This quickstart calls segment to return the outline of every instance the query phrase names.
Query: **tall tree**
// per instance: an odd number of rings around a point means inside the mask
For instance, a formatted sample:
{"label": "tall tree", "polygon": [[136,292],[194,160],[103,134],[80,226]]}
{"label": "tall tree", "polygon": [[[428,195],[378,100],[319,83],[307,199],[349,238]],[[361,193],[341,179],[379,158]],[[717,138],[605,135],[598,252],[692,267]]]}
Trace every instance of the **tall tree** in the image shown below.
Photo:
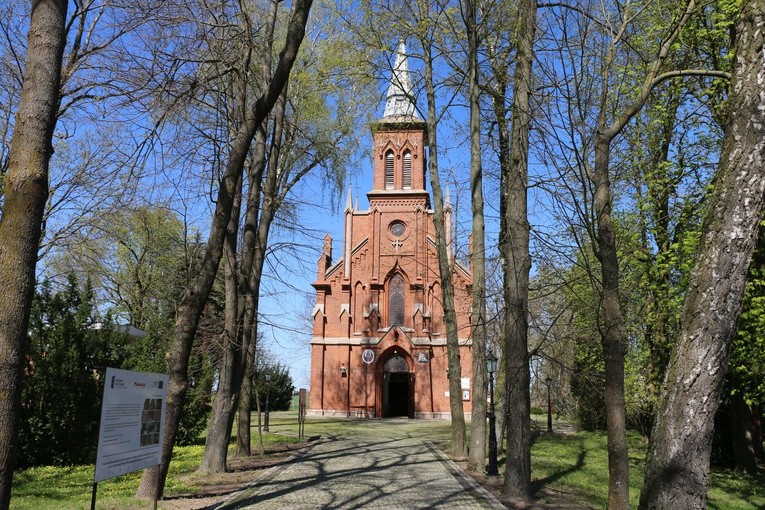
{"label": "tall tree", "polygon": [[[487,65],[480,70],[485,79],[483,90],[491,104],[492,125],[496,128],[496,135],[491,129],[486,137],[495,144],[494,150],[499,163],[500,190],[508,173],[504,169],[509,167],[510,143],[510,113],[511,109],[508,96],[510,89],[510,69],[515,53],[515,44],[511,42],[514,37],[513,30],[506,22],[514,17],[515,9],[513,4],[500,2],[485,10],[479,36],[486,55]],[[501,452],[504,447],[505,420],[507,407],[505,378],[506,360],[504,353],[504,314],[505,300],[501,295],[503,272],[500,267],[500,271],[488,270],[487,275],[487,349],[499,358],[498,372],[495,374],[494,397],[496,412],[496,434],[499,439],[498,446]],[[504,202],[500,197],[500,240],[504,229]],[[496,261],[489,261],[500,265],[502,259],[498,256]]]}
{"label": "tall tree", "polygon": [[[232,348],[236,349],[224,386],[224,373],[222,369],[220,389],[216,401],[216,414],[211,421],[207,444],[215,443],[215,448],[205,448],[201,470],[223,470],[230,434],[235,400],[224,406],[222,396],[226,394],[238,398],[237,456],[250,455],[250,421],[251,395],[248,391],[256,352],[260,315],[261,292],[266,259],[269,255],[273,227],[279,218],[285,218],[301,197],[290,198],[295,187],[310,174],[318,174],[323,167],[326,171],[324,179],[336,184],[341,181],[349,151],[356,145],[346,143],[357,124],[354,114],[358,109],[356,100],[341,99],[340,86],[332,76],[338,65],[330,55],[333,48],[343,46],[340,37],[329,42],[320,38],[308,48],[304,48],[293,75],[276,104],[269,118],[256,135],[254,148],[247,166],[247,192],[243,198],[245,213],[240,229],[241,245],[239,253],[227,252],[227,266],[237,267],[235,288],[237,292],[236,317],[230,336]],[[265,81],[270,73],[271,63],[266,57],[260,66]],[[327,106],[333,101],[343,102],[345,108],[335,111]],[[326,21],[322,21],[311,32],[327,31]],[[270,18],[275,21],[277,3],[273,2]],[[348,93],[349,87],[342,87],[343,93]]]}
{"label": "tall tree", "polygon": [[[254,150],[246,171],[247,191],[241,252],[241,270],[234,281],[229,281],[237,295],[236,306],[236,317],[237,335],[233,341],[242,348],[238,358],[231,365],[231,373],[227,377],[235,385],[228,391],[237,390],[238,408],[237,456],[250,456],[250,414],[253,371],[258,336],[257,319],[257,305],[259,301],[259,285],[263,261],[255,259],[262,253],[265,258],[266,248],[260,241],[262,237],[259,215],[263,214],[266,204],[273,204],[273,196],[266,200],[264,189],[269,190],[273,182],[273,177],[264,181],[263,177],[268,161],[267,129],[268,121],[264,120],[255,135]],[[262,80],[266,81],[270,75],[273,62],[271,42],[276,20],[277,2],[270,2],[265,44],[268,50],[259,63]],[[275,105],[272,148],[282,136],[287,84]],[[227,426],[225,441],[218,440],[217,469],[225,468],[225,463],[232,424],[228,424],[233,416],[226,416]],[[237,254],[230,249],[227,255],[230,265],[236,266]],[[279,159],[279,147],[274,147],[271,152],[271,163]],[[233,412],[232,406],[227,412]],[[269,173],[275,171],[269,168]]]}
{"label": "tall tree", "polygon": [[[266,166],[266,153],[265,132],[268,116],[266,116],[256,131],[254,151],[250,148],[248,171],[249,187],[246,224],[243,235],[242,258],[240,265],[238,249],[240,218],[243,199],[242,193],[244,176],[240,175],[237,185],[232,213],[227,228],[224,243],[224,264],[226,303],[226,324],[223,337],[223,356],[220,366],[220,382],[213,406],[213,411],[208,428],[202,460],[199,468],[200,472],[223,472],[226,468],[227,452],[241,385],[245,374],[250,341],[254,339],[249,333],[252,317],[252,295],[249,291],[249,276],[252,269],[257,228],[257,216],[260,209],[263,173]],[[258,71],[264,84],[270,78],[272,64],[272,41],[278,13],[278,2],[270,1],[265,26],[261,59]],[[233,84],[223,90],[238,90],[238,96],[230,99],[234,104],[245,102],[249,91],[236,83],[237,78],[232,76]],[[243,25],[249,27],[253,13],[243,10],[239,13]],[[274,106],[279,117],[284,107],[284,89]],[[233,126],[237,120],[224,116],[227,126]],[[248,58],[241,65],[245,67],[251,63]],[[244,317],[246,309],[249,317]]]}
{"label": "tall tree", "polygon": [[480,93],[478,59],[479,34],[476,3],[472,0],[461,0],[461,11],[467,34],[468,80],[470,120],[469,124],[470,138],[470,178],[471,188],[472,234],[471,270],[473,278],[472,292],[471,321],[472,353],[473,357],[472,370],[473,378],[472,389],[473,393],[472,404],[470,446],[468,460],[468,469],[475,471],[483,471],[486,455],[487,376],[486,371],[486,278],[485,274],[486,258],[482,160],[481,150]]}
{"label": "tall tree", "polygon": [[605,359],[605,400],[608,435],[609,479],[609,508],[628,508],[629,472],[627,452],[624,389],[624,365],[627,343],[622,307],[620,301],[619,268],[615,225],[613,219],[613,199],[609,169],[612,142],[642,108],[655,86],[672,77],[687,74],[702,74],[727,76],[727,73],[706,72],[702,70],[667,70],[666,66],[676,40],[696,7],[696,0],[690,0],[678,14],[675,22],[671,24],[660,44],[632,103],[627,105],[609,122],[607,109],[609,90],[608,85],[616,54],[616,46],[620,43],[634,16],[630,11],[623,14],[623,21],[606,54],[601,79],[601,94],[594,149],[594,164],[592,180],[594,186],[595,238],[597,245],[596,255],[601,267],[603,319],[603,335],[602,340]]}
{"label": "tall tree", "polygon": [[682,311],[680,333],[669,364],[647,455],[645,480],[640,500],[640,508],[702,508],[706,506],[712,433],[715,413],[719,405],[731,342],[740,313],[748,266],[756,243],[763,204],[765,152],[765,55],[762,51],[762,34],[765,29],[765,3],[761,0],[744,0],[736,26],[735,56],[723,150],[702,234],[702,238]]}
{"label": "tall tree", "polygon": [[[529,225],[527,205],[529,138],[531,120],[532,64],[534,60],[534,38],[536,26],[537,8],[535,0],[524,0],[519,3],[512,117],[512,124],[508,149],[504,155],[500,153],[503,174],[500,200],[503,213],[501,220],[503,228],[500,233],[500,250],[504,265],[503,293],[505,304],[503,353],[505,360],[505,379],[507,406],[506,419],[508,434],[505,475],[503,493],[524,498],[530,494],[531,472],[530,399],[529,390],[530,380],[528,346],[528,310],[529,274],[531,263],[529,248]],[[504,105],[503,94],[495,99],[495,111],[498,116],[501,112],[500,103]]]}
{"label": "tall tree", "polygon": [[[635,188],[635,216],[624,216],[624,221],[632,224],[631,217],[636,217],[641,245],[638,258],[644,275],[639,287],[644,294],[639,343],[645,350],[645,372],[648,402],[645,421],[649,421],[660,392],[662,380],[676,336],[683,296],[686,290],[693,259],[685,255],[695,252],[712,177],[718,158],[721,144],[723,119],[721,106],[727,94],[723,89],[728,80],[710,81],[702,77],[677,77],[663,83],[655,88],[642,111],[624,132],[623,143],[618,145],[616,158]],[[729,72],[732,56],[732,32],[735,4],[721,3],[713,7],[696,9],[683,30],[682,47],[672,58],[674,68],[702,67]]]}
{"label": "tall tree", "polygon": [[422,51],[422,58],[425,68],[424,81],[427,103],[426,117],[428,146],[428,169],[434,204],[434,228],[436,240],[436,248],[442,292],[444,322],[447,338],[447,350],[449,377],[450,407],[452,427],[451,452],[457,457],[465,457],[467,453],[467,439],[463,405],[461,398],[461,377],[462,369],[459,354],[459,345],[452,276],[452,268],[447,241],[451,234],[447,235],[444,211],[444,198],[439,174],[437,129],[438,125],[438,115],[436,101],[436,84],[434,78],[435,54],[437,50],[435,36],[440,10],[438,3],[427,0],[417,0],[416,5],[412,6],[416,19],[420,21],[414,32]]}
{"label": "tall tree", "polygon": [[[225,163],[202,265],[195,280],[187,289],[177,315],[174,338],[168,354],[169,383],[167,396],[165,430],[161,466],[144,471],[138,491],[139,496],[153,499],[163,492],[181,412],[188,387],[188,362],[197,326],[219,267],[226,232],[232,212],[237,189],[251,144],[257,130],[269,113],[285,85],[303,39],[308,16],[312,0],[295,0],[292,4],[284,45],[269,83],[262,86],[263,92],[255,102],[239,101],[240,119],[232,136]],[[255,48],[252,44],[246,48],[246,53],[252,57]],[[244,72],[245,85],[248,74]]]}
{"label": "tall tree", "polygon": [[[254,349],[259,334],[258,326],[262,320],[260,306],[264,283],[268,276],[266,262],[268,257],[273,257],[272,240],[273,234],[284,220],[290,221],[302,197],[296,193],[297,189],[307,178],[320,179],[332,190],[339,190],[345,174],[348,159],[356,148],[356,142],[352,140],[363,117],[360,113],[365,92],[361,83],[349,83],[342,77],[347,71],[347,64],[334,55],[335,48],[341,48],[347,43],[340,37],[334,37],[332,41],[319,39],[303,52],[299,68],[294,74],[274,110],[262,190],[257,194],[249,193],[243,233],[242,261],[247,268],[241,275],[242,287],[246,289],[242,321],[244,334],[250,336],[250,351]],[[244,411],[251,408],[251,399],[240,397],[237,444],[250,428],[249,413]],[[255,356],[253,352],[246,356],[246,372],[252,373]],[[332,102],[343,103],[343,109],[331,108]],[[294,234],[300,227],[290,226],[289,230]],[[325,27],[313,27],[313,30],[329,30]],[[349,90],[355,99],[348,99]]]}
{"label": "tall tree", "polygon": [[60,98],[60,86],[63,52],[66,39],[65,25],[68,5],[67,0],[37,0],[32,6],[28,42],[28,49],[20,102],[15,118],[15,127],[10,146],[7,174],[3,178],[4,203],[0,223],[0,347],[0,382],[4,389],[0,395],[0,509],[8,508],[10,501],[21,389],[21,378],[24,350],[34,288],[37,251],[41,235],[43,214],[48,195],[48,169],[52,151],[52,139]]}
{"label": "tall tree", "polygon": [[[583,39],[578,46],[568,43],[568,28],[563,29],[561,35],[565,48],[561,52],[578,60],[573,69],[575,74],[563,90],[566,115],[592,124],[584,128],[575,122],[570,128],[579,145],[567,163],[575,168],[584,191],[583,199],[573,206],[586,226],[589,242],[579,242],[579,246],[591,246],[600,264],[599,278],[593,280],[600,292],[601,340],[604,356],[606,421],[608,432],[609,476],[609,508],[628,508],[628,464],[624,388],[624,372],[627,341],[623,307],[620,296],[620,274],[616,219],[614,209],[616,195],[611,183],[615,173],[611,166],[614,142],[642,108],[655,87],[673,77],[691,75],[726,77],[727,73],[711,70],[678,68],[672,58],[683,46],[676,43],[697,4],[691,0],[680,6],[674,5],[668,7],[650,4],[655,10],[629,3],[623,9],[609,10],[602,4],[594,9],[603,9],[602,34],[586,32],[591,40]],[[659,21],[651,26],[654,37],[646,39],[647,46],[637,53],[635,44],[645,42],[634,37],[635,29],[655,19]],[[577,68],[582,62],[592,62],[588,55],[594,49],[599,55],[596,83],[586,73],[594,71]],[[622,79],[627,65],[634,66],[635,85],[626,93]],[[586,98],[591,113],[591,117],[583,102]],[[593,19],[591,12],[586,18]]]}

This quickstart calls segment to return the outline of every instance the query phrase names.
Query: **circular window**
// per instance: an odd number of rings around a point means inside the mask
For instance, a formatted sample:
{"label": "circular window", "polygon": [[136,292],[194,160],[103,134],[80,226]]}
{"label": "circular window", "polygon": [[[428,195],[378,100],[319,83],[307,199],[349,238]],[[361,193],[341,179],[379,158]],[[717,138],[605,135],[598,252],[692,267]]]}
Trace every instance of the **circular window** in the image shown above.
{"label": "circular window", "polygon": [[391,222],[389,229],[392,234],[397,237],[401,237],[405,232],[406,228],[404,223],[399,221]]}

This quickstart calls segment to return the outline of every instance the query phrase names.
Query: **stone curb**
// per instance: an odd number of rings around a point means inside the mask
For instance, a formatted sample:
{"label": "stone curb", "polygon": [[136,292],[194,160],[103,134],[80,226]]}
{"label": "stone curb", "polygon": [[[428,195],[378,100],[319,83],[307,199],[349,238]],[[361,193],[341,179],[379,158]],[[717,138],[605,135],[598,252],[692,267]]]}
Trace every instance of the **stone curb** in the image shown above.
{"label": "stone curb", "polygon": [[461,486],[474,495],[477,499],[486,504],[492,509],[501,510],[507,510],[507,507],[503,504],[492,494],[484,488],[469,475],[430,441],[423,441],[423,443],[431,452],[438,459],[444,464],[449,472],[458,482]]}

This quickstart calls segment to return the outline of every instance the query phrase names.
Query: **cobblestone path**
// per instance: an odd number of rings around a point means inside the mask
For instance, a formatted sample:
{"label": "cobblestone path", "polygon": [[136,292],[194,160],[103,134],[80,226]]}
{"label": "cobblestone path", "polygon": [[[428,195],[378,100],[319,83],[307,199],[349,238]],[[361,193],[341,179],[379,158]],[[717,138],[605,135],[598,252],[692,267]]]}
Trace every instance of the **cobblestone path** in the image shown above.
{"label": "cobblestone path", "polygon": [[505,508],[496,499],[470,479],[453,463],[446,458],[420,434],[399,432],[394,419],[381,426],[379,421],[365,434],[346,437],[323,438],[291,462],[271,469],[255,481],[251,487],[235,495],[222,505],[218,506],[218,510],[251,509],[299,510],[304,509],[501,509]]}

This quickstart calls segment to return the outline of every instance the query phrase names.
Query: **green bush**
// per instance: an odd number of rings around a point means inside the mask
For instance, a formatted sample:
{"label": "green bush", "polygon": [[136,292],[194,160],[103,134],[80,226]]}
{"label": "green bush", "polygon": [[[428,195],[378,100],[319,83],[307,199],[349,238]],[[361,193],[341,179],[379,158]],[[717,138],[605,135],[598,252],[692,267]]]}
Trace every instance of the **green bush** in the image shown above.
{"label": "green bush", "polygon": [[119,366],[125,350],[125,336],[114,333],[109,326],[110,320],[100,321],[105,327],[98,329],[92,327],[96,321],[92,304],[93,294],[89,283],[82,289],[72,275],[63,289],[54,294],[48,282],[44,283],[34,297],[30,323],[22,400],[18,466],[23,467],[41,465],[66,465],[93,461],[96,453],[104,374],[107,366]]}
{"label": "green bush", "polygon": [[[259,395],[262,408],[265,404],[266,395],[268,397],[270,411],[285,411],[290,409],[294,388],[293,382],[288,369],[280,364],[274,365],[267,365],[256,370],[253,377],[254,389]],[[256,403],[255,398],[252,402],[253,410]],[[269,380],[266,380],[268,375]]]}

